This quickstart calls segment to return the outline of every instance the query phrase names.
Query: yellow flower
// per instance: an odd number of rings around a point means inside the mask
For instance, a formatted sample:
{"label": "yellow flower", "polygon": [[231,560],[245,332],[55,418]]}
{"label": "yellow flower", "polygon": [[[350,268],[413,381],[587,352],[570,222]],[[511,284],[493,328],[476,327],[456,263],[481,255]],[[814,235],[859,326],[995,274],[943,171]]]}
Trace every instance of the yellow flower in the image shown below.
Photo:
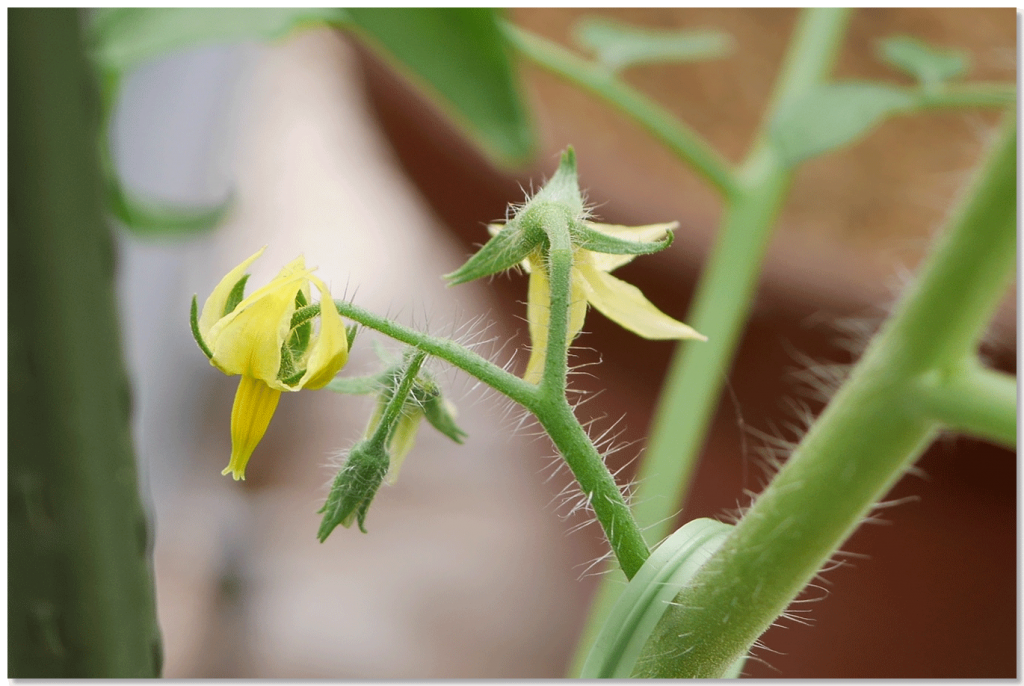
{"label": "yellow flower", "polygon": [[[609,254],[578,248],[574,252],[571,274],[570,310],[567,331],[567,343],[571,343],[583,327],[587,306],[591,305],[607,317],[628,330],[648,339],[707,339],[691,327],[666,315],[648,300],[639,289],[609,274],[613,270],[626,264],[637,256],[633,254]],[[522,265],[530,275],[528,292],[527,313],[532,348],[524,380],[537,384],[543,375],[546,355],[550,314],[550,288],[547,270],[539,247],[523,261]],[[664,239],[669,232],[677,227],[676,222],[634,227],[583,222],[589,228],[617,239],[638,242],[652,242]],[[491,232],[496,233],[503,227],[491,225]]]}
{"label": "yellow flower", "polygon": [[[348,342],[345,328],[324,283],[311,275],[314,270],[306,268],[302,256],[283,268],[271,282],[245,298],[241,298],[247,268],[264,252],[265,246],[226,275],[210,295],[197,322],[193,302],[193,327],[198,342],[210,358],[211,364],[229,375],[242,375],[232,409],[231,426],[232,452],[229,464],[222,473],[231,473],[235,480],[244,479],[246,464],[265,432],[276,409],[281,392],[321,388],[331,381],[347,360]],[[314,333],[308,319],[293,326],[293,316],[298,308],[311,303],[311,282],[319,289],[321,304],[319,333]]]}

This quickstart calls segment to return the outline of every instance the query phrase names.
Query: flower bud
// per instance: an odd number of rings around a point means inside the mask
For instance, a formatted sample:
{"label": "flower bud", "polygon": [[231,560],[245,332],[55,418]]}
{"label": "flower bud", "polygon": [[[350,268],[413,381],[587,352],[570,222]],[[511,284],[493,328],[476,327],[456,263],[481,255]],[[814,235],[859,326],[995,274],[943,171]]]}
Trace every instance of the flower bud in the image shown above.
{"label": "flower bud", "polygon": [[324,515],[317,534],[320,542],[324,542],[329,535],[339,524],[347,528],[356,520],[361,531],[366,534],[364,524],[367,511],[389,468],[390,460],[388,453],[381,442],[370,439],[359,442],[352,448],[344,465],[335,478],[325,504],[317,513]]}

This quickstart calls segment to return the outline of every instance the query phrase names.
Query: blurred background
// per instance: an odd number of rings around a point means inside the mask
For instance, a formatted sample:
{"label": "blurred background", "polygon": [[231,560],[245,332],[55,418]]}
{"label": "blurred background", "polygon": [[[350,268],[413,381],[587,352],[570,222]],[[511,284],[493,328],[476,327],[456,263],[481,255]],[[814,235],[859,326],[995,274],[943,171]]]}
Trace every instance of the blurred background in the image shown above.
{"label": "blurred background", "polygon": [[[225,225],[196,239],[142,239],[118,232],[119,292],[125,347],[134,390],[136,446],[156,526],[155,569],[167,677],[362,678],[559,677],[568,667],[606,549],[599,528],[562,507],[565,470],[551,478],[552,448],[522,412],[459,373],[435,366],[470,438],[460,447],[425,427],[397,485],[381,489],[366,520],[369,534],[339,529],[322,545],[314,537],[333,461],[362,434],[373,400],[318,391],[285,396],[241,483],[219,475],[229,456],[229,415],[237,380],[212,370],[191,339],[186,322],[190,297],[205,298],[224,273],[265,243],[269,248],[252,269],[255,287],[301,252],[335,294],[414,326],[475,343],[483,355],[524,368],[526,278],[513,276],[447,289],[440,280],[486,239],[485,225],[553,171],[560,149],[576,146],[582,183],[602,220],[623,225],[679,220],[674,246],[617,271],[669,314],[682,320],[721,212],[718,197],[638,127],[588,95],[524,64],[521,74],[543,147],[531,168],[497,171],[404,81],[364,48],[338,32],[314,29],[270,45],[238,44],[184,51],[140,67],[127,79],[111,131],[115,162],[129,188],[155,198],[198,205],[234,197],[234,208]],[[999,114],[943,112],[892,119],[859,144],[805,164],[796,181],[769,252],[754,312],[681,519],[727,516],[767,479],[763,451],[800,438],[802,416],[823,406],[806,379],[809,366],[848,364],[884,316],[983,150]],[[939,441],[890,495],[907,501],[880,514],[886,526],[864,525],[844,547],[851,555],[807,594],[810,627],[786,622],[768,631],[746,677],[1013,677],[1016,673],[1016,467],[1012,453],[961,438]],[[583,14],[598,14],[653,28],[722,28],[738,46],[726,60],[630,69],[625,78],[692,125],[732,161],[740,160],[758,124],[796,18],[795,10],[600,10],[522,9],[511,12],[513,22],[568,46],[571,24]],[[873,56],[876,40],[901,32],[971,53],[971,80],[1016,81],[1016,17],[1010,9],[864,9],[854,14],[836,75],[904,82]],[[601,362],[573,380],[591,396],[580,416],[620,433],[613,468],[638,458],[673,345],[639,339],[593,312],[579,341],[578,363]],[[985,352],[1000,369],[1015,371],[1016,303],[1011,295],[996,320]],[[376,372],[371,331],[362,332],[344,374]]]}

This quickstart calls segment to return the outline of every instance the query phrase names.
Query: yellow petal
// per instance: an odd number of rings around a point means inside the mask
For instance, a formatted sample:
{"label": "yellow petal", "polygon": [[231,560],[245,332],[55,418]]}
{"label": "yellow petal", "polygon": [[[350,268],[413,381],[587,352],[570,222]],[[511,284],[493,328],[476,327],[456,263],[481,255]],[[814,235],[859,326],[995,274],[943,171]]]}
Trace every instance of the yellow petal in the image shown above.
{"label": "yellow petal", "polygon": [[530,272],[528,289],[527,318],[529,328],[531,345],[531,353],[523,379],[530,383],[536,384],[540,382],[545,364],[548,336],[550,309],[550,287],[545,269],[535,269]]}
{"label": "yellow petal", "polygon": [[[672,222],[633,227],[587,222],[588,227],[619,239],[630,240],[636,242],[653,242],[663,239],[668,232],[678,227],[678,222]],[[599,270],[609,272],[632,261],[638,255],[617,255],[587,251],[590,255],[592,263]]]}
{"label": "yellow petal", "polygon": [[574,266],[571,272],[571,284],[569,318],[567,328],[567,345],[571,343],[582,330],[588,305],[588,294],[578,271]]}
{"label": "yellow petal", "polygon": [[[279,273],[275,279],[286,279],[297,273],[314,271],[315,268],[308,270],[305,268],[304,256],[300,255],[294,260],[283,268]],[[308,281],[304,281],[301,289],[307,303],[311,303],[311,291]]]}
{"label": "yellow petal", "polygon": [[583,286],[592,305],[610,319],[627,329],[643,337],[650,339],[687,339],[694,338],[702,340],[706,338],[684,323],[676,321],[656,308],[642,293],[639,289],[589,265],[582,264],[579,269]]}
{"label": "yellow petal", "polygon": [[393,486],[397,481],[400,469],[406,457],[414,446],[416,436],[424,414],[422,410],[406,406],[405,411],[395,427],[389,446],[391,450],[389,468],[384,481]]}
{"label": "yellow petal", "polygon": [[221,474],[231,474],[236,481],[245,478],[245,468],[253,452],[265,433],[275,411],[282,391],[272,389],[263,382],[248,376],[242,376],[235,398],[232,410],[231,423],[232,452],[229,464]]}
{"label": "yellow petal", "polygon": [[[530,273],[527,307],[527,316],[531,340],[531,353],[523,379],[536,385],[542,377],[545,363],[550,323],[550,284],[546,269],[536,266]],[[584,323],[587,305],[587,296],[573,267],[572,273],[569,316],[567,324],[566,339],[568,345],[580,332]]]}
{"label": "yellow petal", "polygon": [[266,251],[266,245],[253,255],[234,268],[220,281],[204,304],[198,323],[201,334],[205,340],[209,332],[215,323],[223,317],[229,294],[236,284],[244,275],[249,266]]}
{"label": "yellow petal", "polygon": [[652,242],[662,239],[668,232],[678,228],[678,221],[632,227],[621,225],[606,224],[594,222],[585,222],[588,227],[612,237],[639,242]]}
{"label": "yellow petal", "polygon": [[276,279],[241,302],[235,310],[214,325],[205,340],[213,353],[211,363],[227,374],[243,374],[272,384],[278,384],[277,376],[281,363],[281,347],[290,330],[291,318],[295,308],[294,297],[310,272],[294,272],[290,276]]}
{"label": "yellow petal", "polygon": [[342,320],[334,304],[326,285],[318,278],[310,277],[310,281],[314,282],[320,292],[321,312],[319,333],[311,343],[306,363],[306,372],[297,384],[298,388],[318,389],[328,384],[347,361],[348,351],[347,334]]}

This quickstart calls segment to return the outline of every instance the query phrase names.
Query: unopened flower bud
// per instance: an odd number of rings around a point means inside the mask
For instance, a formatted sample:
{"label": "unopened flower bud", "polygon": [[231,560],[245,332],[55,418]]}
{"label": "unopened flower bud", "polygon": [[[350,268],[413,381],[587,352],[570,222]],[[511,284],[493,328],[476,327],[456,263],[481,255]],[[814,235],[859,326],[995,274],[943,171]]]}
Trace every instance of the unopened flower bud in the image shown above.
{"label": "unopened flower bud", "polygon": [[379,441],[365,440],[358,443],[352,448],[344,465],[335,478],[325,504],[317,513],[324,515],[317,536],[322,543],[339,524],[347,528],[357,521],[361,532],[366,533],[364,525],[367,511],[389,468],[390,458],[384,446]]}

